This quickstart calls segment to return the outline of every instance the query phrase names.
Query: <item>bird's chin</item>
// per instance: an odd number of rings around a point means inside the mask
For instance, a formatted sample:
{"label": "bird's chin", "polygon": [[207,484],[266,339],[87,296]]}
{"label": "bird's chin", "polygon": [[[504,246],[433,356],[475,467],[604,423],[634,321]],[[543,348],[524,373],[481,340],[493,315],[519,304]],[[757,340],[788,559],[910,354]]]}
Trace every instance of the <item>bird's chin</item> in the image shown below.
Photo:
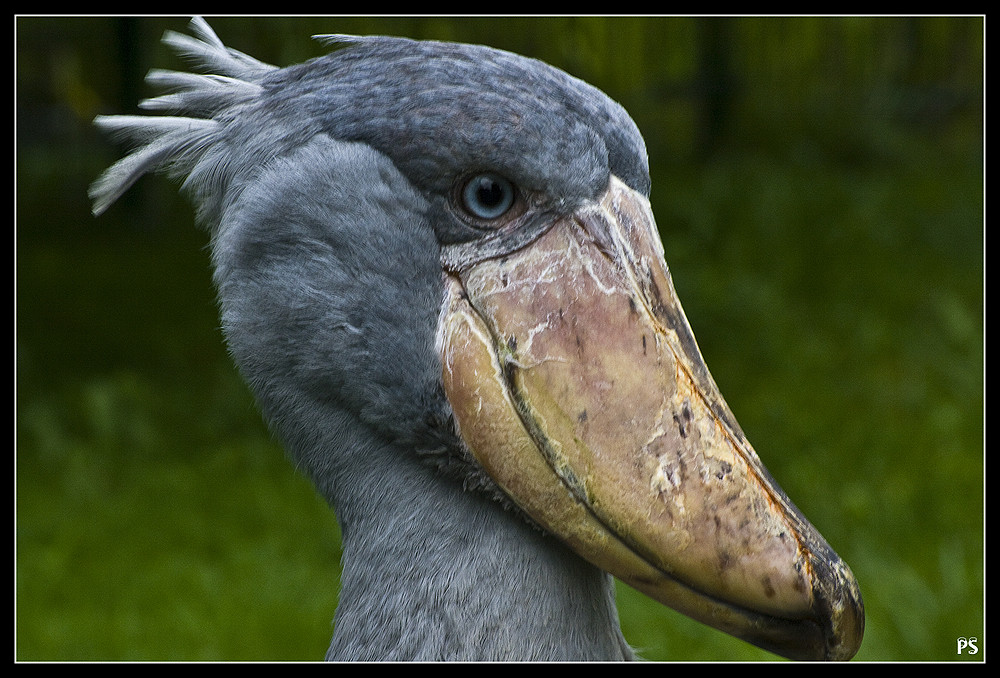
{"label": "bird's chin", "polygon": [[775,483],[744,436],[708,372],[675,293],[648,201],[614,177],[602,198],[556,220],[528,246],[445,274],[446,294],[438,333],[444,383],[460,434],[470,452],[517,505],[583,557],[646,594],[694,618],[781,655],[796,659],[850,659],[859,648],[865,619],[859,589],[849,569]]}

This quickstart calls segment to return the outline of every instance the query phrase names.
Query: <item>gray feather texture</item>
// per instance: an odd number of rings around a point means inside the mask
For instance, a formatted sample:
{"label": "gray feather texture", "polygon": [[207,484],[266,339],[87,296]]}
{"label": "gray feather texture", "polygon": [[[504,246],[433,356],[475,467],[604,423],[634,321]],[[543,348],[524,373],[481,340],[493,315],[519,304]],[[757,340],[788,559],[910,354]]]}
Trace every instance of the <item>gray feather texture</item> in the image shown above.
{"label": "gray feather texture", "polygon": [[343,534],[343,577],[329,659],[621,659],[633,656],[619,630],[612,580],[529,523],[469,459],[454,431],[434,341],[442,295],[441,247],[482,237],[448,210],[448,197],[458,177],[473,171],[499,171],[562,210],[599,194],[612,172],[644,194],[650,187],[643,140],[625,111],[596,89],[540,62],[484,47],[381,37],[326,36],[341,47],[328,55],[293,67],[275,68],[224,46],[203,20],[194,20],[191,36],[168,32],[163,40],[202,73],[152,71],[147,82],[167,92],[141,104],[154,115],[100,117],[95,123],[134,149],[97,180],[90,191],[95,215],[104,211],[143,174],[161,170],[178,179],[210,234],[222,324],[232,356],[273,430],[334,509]]}

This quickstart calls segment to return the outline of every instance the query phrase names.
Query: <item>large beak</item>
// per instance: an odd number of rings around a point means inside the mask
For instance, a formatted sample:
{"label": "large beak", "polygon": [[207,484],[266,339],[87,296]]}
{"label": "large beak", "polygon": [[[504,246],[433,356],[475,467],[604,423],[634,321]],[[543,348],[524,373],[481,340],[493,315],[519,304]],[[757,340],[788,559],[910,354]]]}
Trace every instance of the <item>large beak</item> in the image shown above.
{"label": "large beak", "polygon": [[696,619],[776,653],[794,659],[849,659],[858,651],[865,618],[860,593],[851,571],[774,482],[740,429],[708,371],[674,291],[648,201],[614,177],[602,199],[552,223],[533,243],[503,256],[481,260],[446,275],[446,299],[439,332],[445,386],[461,436],[476,459],[531,518],[591,562],[653,598]]}

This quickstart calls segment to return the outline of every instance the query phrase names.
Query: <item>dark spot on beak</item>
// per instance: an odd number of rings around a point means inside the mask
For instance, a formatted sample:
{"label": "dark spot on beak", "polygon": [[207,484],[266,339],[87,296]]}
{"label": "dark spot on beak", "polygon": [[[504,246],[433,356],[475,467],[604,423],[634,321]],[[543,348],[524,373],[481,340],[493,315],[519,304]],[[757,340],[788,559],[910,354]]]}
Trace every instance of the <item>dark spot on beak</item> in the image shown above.
{"label": "dark spot on beak", "polygon": [[793,586],[796,592],[803,593],[805,592],[806,588],[805,584],[802,582],[801,578],[797,578],[794,583]]}
{"label": "dark spot on beak", "polygon": [[582,410],[578,416],[578,423],[582,423],[586,422],[588,417],[587,412],[586,410]]}
{"label": "dark spot on beak", "polygon": [[724,571],[728,569],[733,563],[733,558],[729,554],[725,552],[721,552],[718,557],[719,569],[720,571]]}
{"label": "dark spot on beak", "polygon": [[673,418],[678,427],[679,434],[683,438],[687,437],[686,427],[685,423],[675,414]]}
{"label": "dark spot on beak", "polygon": [[[692,414],[689,403],[686,399],[682,405],[681,412],[673,414],[673,419],[678,428],[679,433],[683,439],[687,437],[687,427],[692,419]],[[645,344],[645,336],[644,338],[644,346]]]}

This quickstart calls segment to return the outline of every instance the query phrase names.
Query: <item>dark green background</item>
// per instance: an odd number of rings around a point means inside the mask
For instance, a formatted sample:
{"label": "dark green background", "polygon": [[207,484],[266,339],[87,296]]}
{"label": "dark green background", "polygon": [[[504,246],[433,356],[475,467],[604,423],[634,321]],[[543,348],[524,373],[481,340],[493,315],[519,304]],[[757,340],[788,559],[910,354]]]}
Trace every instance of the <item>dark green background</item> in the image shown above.
{"label": "dark green background", "polygon": [[[226,44],[284,66],[325,53],[309,36],[318,33],[383,33],[484,43],[542,58],[600,87],[629,108],[648,142],[653,176],[652,202],[680,297],[714,376],[764,462],[792,498],[856,572],[867,607],[867,629],[860,660],[980,660],[985,656],[983,578],[984,296],[983,18],[551,18],[222,18],[209,20]],[[100,220],[90,216],[86,187],[121,152],[89,125],[96,114],[131,113],[149,92],[141,78],[150,67],[183,67],[158,41],[164,29],[185,30],[186,18],[16,18],[16,658],[20,660],[253,660],[322,658],[336,604],[339,549],[334,517],[270,438],[227,357],[215,313],[205,234],[193,227],[192,211],[163,177],[146,178]],[[692,622],[621,586],[621,613],[626,636],[650,659],[769,659],[773,656]],[[978,655],[957,655],[957,637],[977,637]]]}

